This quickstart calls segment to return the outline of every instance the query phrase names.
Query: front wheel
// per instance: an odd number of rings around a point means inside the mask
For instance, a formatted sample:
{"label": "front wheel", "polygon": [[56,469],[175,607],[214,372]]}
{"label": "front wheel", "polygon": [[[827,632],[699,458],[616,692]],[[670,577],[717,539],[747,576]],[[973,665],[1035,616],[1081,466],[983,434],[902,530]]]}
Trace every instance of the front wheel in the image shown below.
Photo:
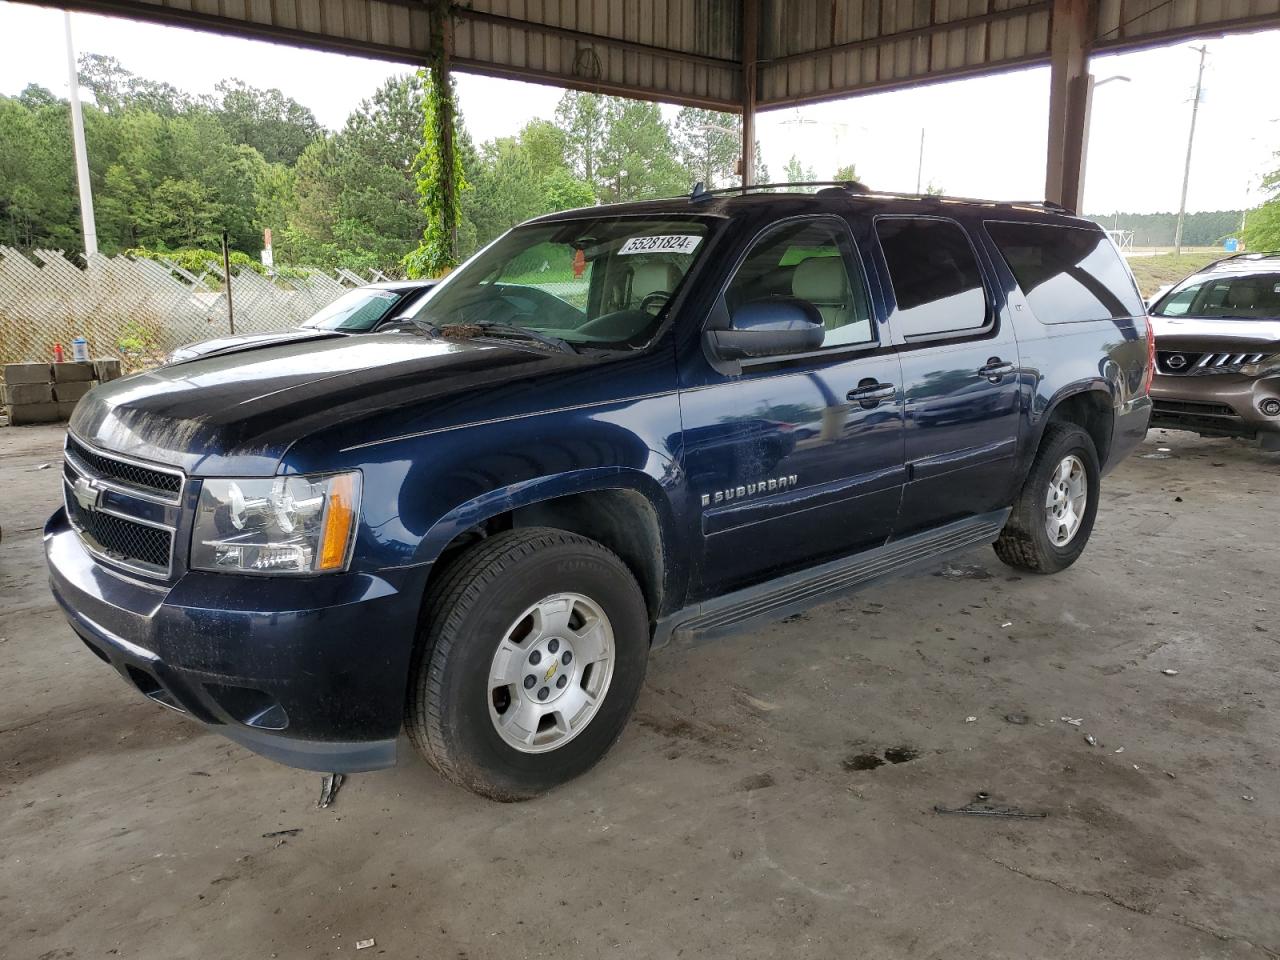
{"label": "front wheel", "polygon": [[1027,478],[999,539],[993,545],[997,556],[1007,565],[1030,572],[1048,574],[1059,572],[1072,564],[1082,553],[1090,536],[1097,510],[1100,488],[1100,466],[1095,446],[1089,434],[1075,424],[1051,423],[1047,427]]}
{"label": "front wheel", "polygon": [[634,577],[618,557],[596,542],[562,530],[531,528],[496,535],[457,559],[428,594],[425,623],[410,683],[405,725],[417,749],[446,779],[498,801],[531,798],[582,773],[602,757],[623,730],[643,681],[649,646],[648,617],[643,597]]}

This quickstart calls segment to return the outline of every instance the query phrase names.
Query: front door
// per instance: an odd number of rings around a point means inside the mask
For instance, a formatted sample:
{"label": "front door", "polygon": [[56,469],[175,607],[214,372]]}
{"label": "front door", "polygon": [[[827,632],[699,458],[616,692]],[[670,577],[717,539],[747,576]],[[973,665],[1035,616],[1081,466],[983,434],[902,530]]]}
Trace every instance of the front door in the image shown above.
{"label": "front door", "polygon": [[907,535],[936,525],[1003,508],[1011,501],[1020,415],[1017,344],[1010,324],[1004,321],[994,285],[985,282],[975,247],[960,223],[940,217],[883,217],[875,225],[893,293],[892,324],[901,355],[905,393],[905,457],[908,475],[895,536]]}
{"label": "front door", "polygon": [[823,348],[803,355],[744,362],[740,374],[720,373],[709,359],[699,356],[682,373],[683,460],[691,499],[691,515],[700,517],[702,550],[697,598],[716,595],[841,555],[885,543],[892,529],[903,484],[903,409],[899,360],[875,317],[848,225],[840,218],[823,216],[792,219],[765,232],[752,246],[725,289],[711,322],[725,322],[742,304],[772,298],[807,300],[821,313],[826,331]]}

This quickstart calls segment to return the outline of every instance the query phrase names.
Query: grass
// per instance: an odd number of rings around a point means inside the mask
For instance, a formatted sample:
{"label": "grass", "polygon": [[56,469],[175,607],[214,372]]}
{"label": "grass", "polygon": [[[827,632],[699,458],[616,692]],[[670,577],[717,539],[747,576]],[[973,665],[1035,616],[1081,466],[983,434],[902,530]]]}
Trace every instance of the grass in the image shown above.
{"label": "grass", "polygon": [[1127,259],[1144,298],[1149,298],[1163,286],[1177,282],[1215,260],[1228,255],[1218,248],[1205,248],[1190,250],[1185,249],[1181,256],[1173,253],[1160,253],[1150,256],[1138,256]]}

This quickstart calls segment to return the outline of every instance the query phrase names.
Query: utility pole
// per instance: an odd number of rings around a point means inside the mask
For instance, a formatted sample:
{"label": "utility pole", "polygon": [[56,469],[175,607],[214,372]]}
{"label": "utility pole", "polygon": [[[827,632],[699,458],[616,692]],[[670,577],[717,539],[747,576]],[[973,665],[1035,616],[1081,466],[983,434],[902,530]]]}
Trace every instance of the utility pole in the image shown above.
{"label": "utility pole", "polygon": [[1175,254],[1181,254],[1187,195],[1198,108],[1201,96],[1203,76],[1207,51],[1207,46],[1203,45],[1200,48],[1191,48],[1199,51],[1200,57],[1196,87],[1193,101],[1180,204],[1175,234]]}
{"label": "utility pole", "polygon": [[64,11],[66,43],[70,89],[70,108],[84,245],[86,258],[98,254],[98,247],[81,106],[80,102],[78,74],[72,37],[71,14]]}
{"label": "utility pole", "polygon": [[917,196],[921,194],[923,161],[925,138],[925,127],[921,128],[918,162],[916,192]]}

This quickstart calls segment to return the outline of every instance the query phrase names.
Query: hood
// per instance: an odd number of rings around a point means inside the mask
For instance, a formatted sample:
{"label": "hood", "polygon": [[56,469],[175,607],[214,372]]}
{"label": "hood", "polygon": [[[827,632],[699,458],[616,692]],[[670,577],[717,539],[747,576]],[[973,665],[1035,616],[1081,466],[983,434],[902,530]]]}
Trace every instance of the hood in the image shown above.
{"label": "hood", "polygon": [[281,332],[227,336],[184,345],[172,351],[167,359],[167,363],[178,363],[217,353],[225,353],[242,349],[249,349],[270,344],[312,339],[320,337],[341,335],[330,331],[306,329],[295,329]]}
{"label": "hood", "polygon": [[1240,352],[1268,352],[1280,349],[1280,319],[1182,318],[1151,316],[1157,346],[1162,349],[1207,349],[1215,345]]}
{"label": "hood", "polygon": [[317,432],[370,417],[386,420],[393,410],[425,408],[440,411],[439,417],[475,416],[475,406],[464,403],[441,403],[441,399],[592,362],[586,357],[477,343],[437,341],[413,334],[376,334],[273,344],[196,359],[105,383],[91,391],[77,406],[69,428],[77,436],[104,449],[180,467],[189,472],[234,475],[272,474],[291,443]]}

